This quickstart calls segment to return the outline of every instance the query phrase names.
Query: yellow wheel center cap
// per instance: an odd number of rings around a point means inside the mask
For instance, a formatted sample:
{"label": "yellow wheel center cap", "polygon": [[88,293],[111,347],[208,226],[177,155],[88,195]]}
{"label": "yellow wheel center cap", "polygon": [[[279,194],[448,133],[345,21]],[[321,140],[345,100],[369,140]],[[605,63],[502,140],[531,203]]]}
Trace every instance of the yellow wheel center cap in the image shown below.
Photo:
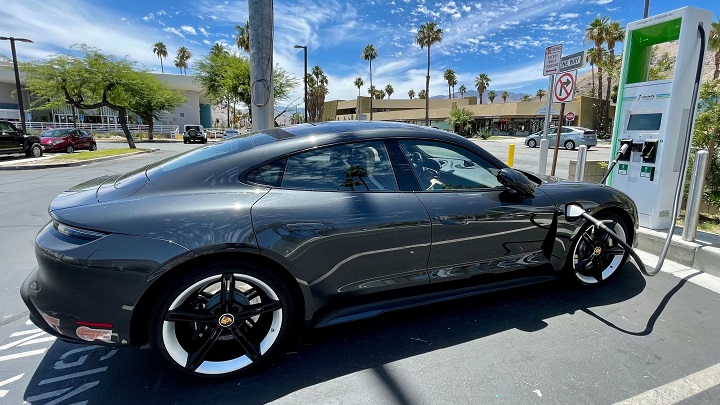
{"label": "yellow wheel center cap", "polygon": [[221,315],[218,321],[220,326],[225,327],[227,327],[231,326],[234,322],[234,317],[230,314],[225,314]]}
{"label": "yellow wheel center cap", "polygon": [[594,254],[597,255],[601,254],[602,251],[600,247],[596,247],[594,250]]}

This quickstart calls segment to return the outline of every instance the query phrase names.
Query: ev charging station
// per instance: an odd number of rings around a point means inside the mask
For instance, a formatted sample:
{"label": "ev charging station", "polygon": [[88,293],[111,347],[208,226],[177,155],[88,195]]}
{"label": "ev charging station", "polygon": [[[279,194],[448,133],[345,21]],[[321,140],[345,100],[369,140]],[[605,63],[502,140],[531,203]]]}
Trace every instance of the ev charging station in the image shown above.
{"label": "ev charging station", "polygon": [[[690,140],[694,123],[694,106],[697,102],[697,81],[704,57],[701,53],[711,26],[712,12],[690,6],[630,23],[627,27],[618,94],[611,156],[615,156],[624,144],[628,145],[609,175],[608,185],[625,192],[634,200],[638,208],[640,226],[658,230],[669,228],[674,221],[671,215],[679,178],[685,173]],[[678,49],[673,76],[669,79],[649,81],[652,45],[676,41]]]}

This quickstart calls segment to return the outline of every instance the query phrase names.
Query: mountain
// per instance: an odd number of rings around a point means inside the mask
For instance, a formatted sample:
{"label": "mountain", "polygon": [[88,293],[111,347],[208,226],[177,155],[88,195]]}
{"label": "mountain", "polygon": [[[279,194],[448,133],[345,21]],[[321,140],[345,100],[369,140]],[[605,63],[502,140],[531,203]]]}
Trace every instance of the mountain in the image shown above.
{"label": "mountain", "polygon": [[[491,89],[487,89],[483,94],[483,103],[489,103],[488,97],[488,91],[495,90],[496,94],[495,103],[502,103],[503,101],[500,96],[504,90]],[[514,102],[518,101],[527,93],[522,93],[508,92],[509,96],[505,102]],[[479,93],[475,90],[469,90],[465,93],[465,97],[474,96],[479,98]],[[431,99],[448,99],[447,95],[439,95],[437,96],[432,96]],[[460,93],[456,91],[453,95],[453,98],[461,98]],[[531,97],[534,97],[534,94],[530,94]]]}

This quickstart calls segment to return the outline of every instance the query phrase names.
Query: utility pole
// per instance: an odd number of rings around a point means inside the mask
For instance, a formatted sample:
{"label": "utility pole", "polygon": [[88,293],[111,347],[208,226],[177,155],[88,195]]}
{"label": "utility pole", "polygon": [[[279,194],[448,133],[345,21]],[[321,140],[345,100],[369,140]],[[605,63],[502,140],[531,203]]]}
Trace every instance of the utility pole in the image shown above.
{"label": "utility pole", "polygon": [[251,108],[252,114],[253,130],[261,130],[274,127],[273,47],[273,33],[274,29],[273,14],[273,0],[248,0],[249,20],[250,60]]}
{"label": "utility pole", "polygon": [[0,40],[9,40],[11,45],[11,49],[16,85],[17,98],[18,100],[20,117],[21,121],[21,126],[24,133],[27,133],[25,112],[24,111],[24,106],[18,68],[16,50],[15,45],[15,41],[31,43],[35,43],[31,40],[23,38],[5,37],[0,37]]}

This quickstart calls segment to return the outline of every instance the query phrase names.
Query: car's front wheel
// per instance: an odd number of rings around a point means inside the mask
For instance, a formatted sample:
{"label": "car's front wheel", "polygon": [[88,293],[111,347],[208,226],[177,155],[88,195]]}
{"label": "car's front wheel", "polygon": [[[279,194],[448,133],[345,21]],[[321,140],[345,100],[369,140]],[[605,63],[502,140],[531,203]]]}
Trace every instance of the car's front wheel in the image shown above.
{"label": "car's front wheel", "polygon": [[537,142],[533,139],[531,139],[527,141],[527,146],[531,148],[535,148],[537,146]]}
{"label": "car's front wheel", "polygon": [[74,153],[74,146],[69,144],[66,148],[66,153],[70,154]]}
{"label": "car's front wheel", "polygon": [[98,144],[94,143],[92,144],[91,145],[89,150],[91,151],[93,151],[97,150],[97,145]]}
{"label": "car's front wheel", "polygon": [[282,280],[273,273],[253,263],[232,261],[208,265],[189,275],[181,277],[170,285],[156,307],[157,311],[150,325],[151,344],[161,357],[178,369],[194,375],[225,376],[241,372],[256,366],[284,346],[294,334],[296,322],[296,310],[291,293]]}
{"label": "car's front wheel", "polygon": [[35,143],[31,145],[31,147],[27,150],[26,155],[28,157],[37,158],[42,156],[43,154],[43,149],[41,145],[37,143]]}
{"label": "car's front wheel", "polygon": [[564,145],[565,149],[570,150],[576,149],[575,148],[575,144],[573,141],[569,140],[564,143]]}
{"label": "car's front wheel", "polygon": [[[569,275],[576,281],[584,285],[592,285],[601,283],[610,277],[628,257],[628,253],[611,237],[588,222],[583,226],[573,242],[568,259],[567,270]],[[602,222],[625,242],[628,242],[628,227],[622,219],[613,213],[601,213],[595,217]]]}

